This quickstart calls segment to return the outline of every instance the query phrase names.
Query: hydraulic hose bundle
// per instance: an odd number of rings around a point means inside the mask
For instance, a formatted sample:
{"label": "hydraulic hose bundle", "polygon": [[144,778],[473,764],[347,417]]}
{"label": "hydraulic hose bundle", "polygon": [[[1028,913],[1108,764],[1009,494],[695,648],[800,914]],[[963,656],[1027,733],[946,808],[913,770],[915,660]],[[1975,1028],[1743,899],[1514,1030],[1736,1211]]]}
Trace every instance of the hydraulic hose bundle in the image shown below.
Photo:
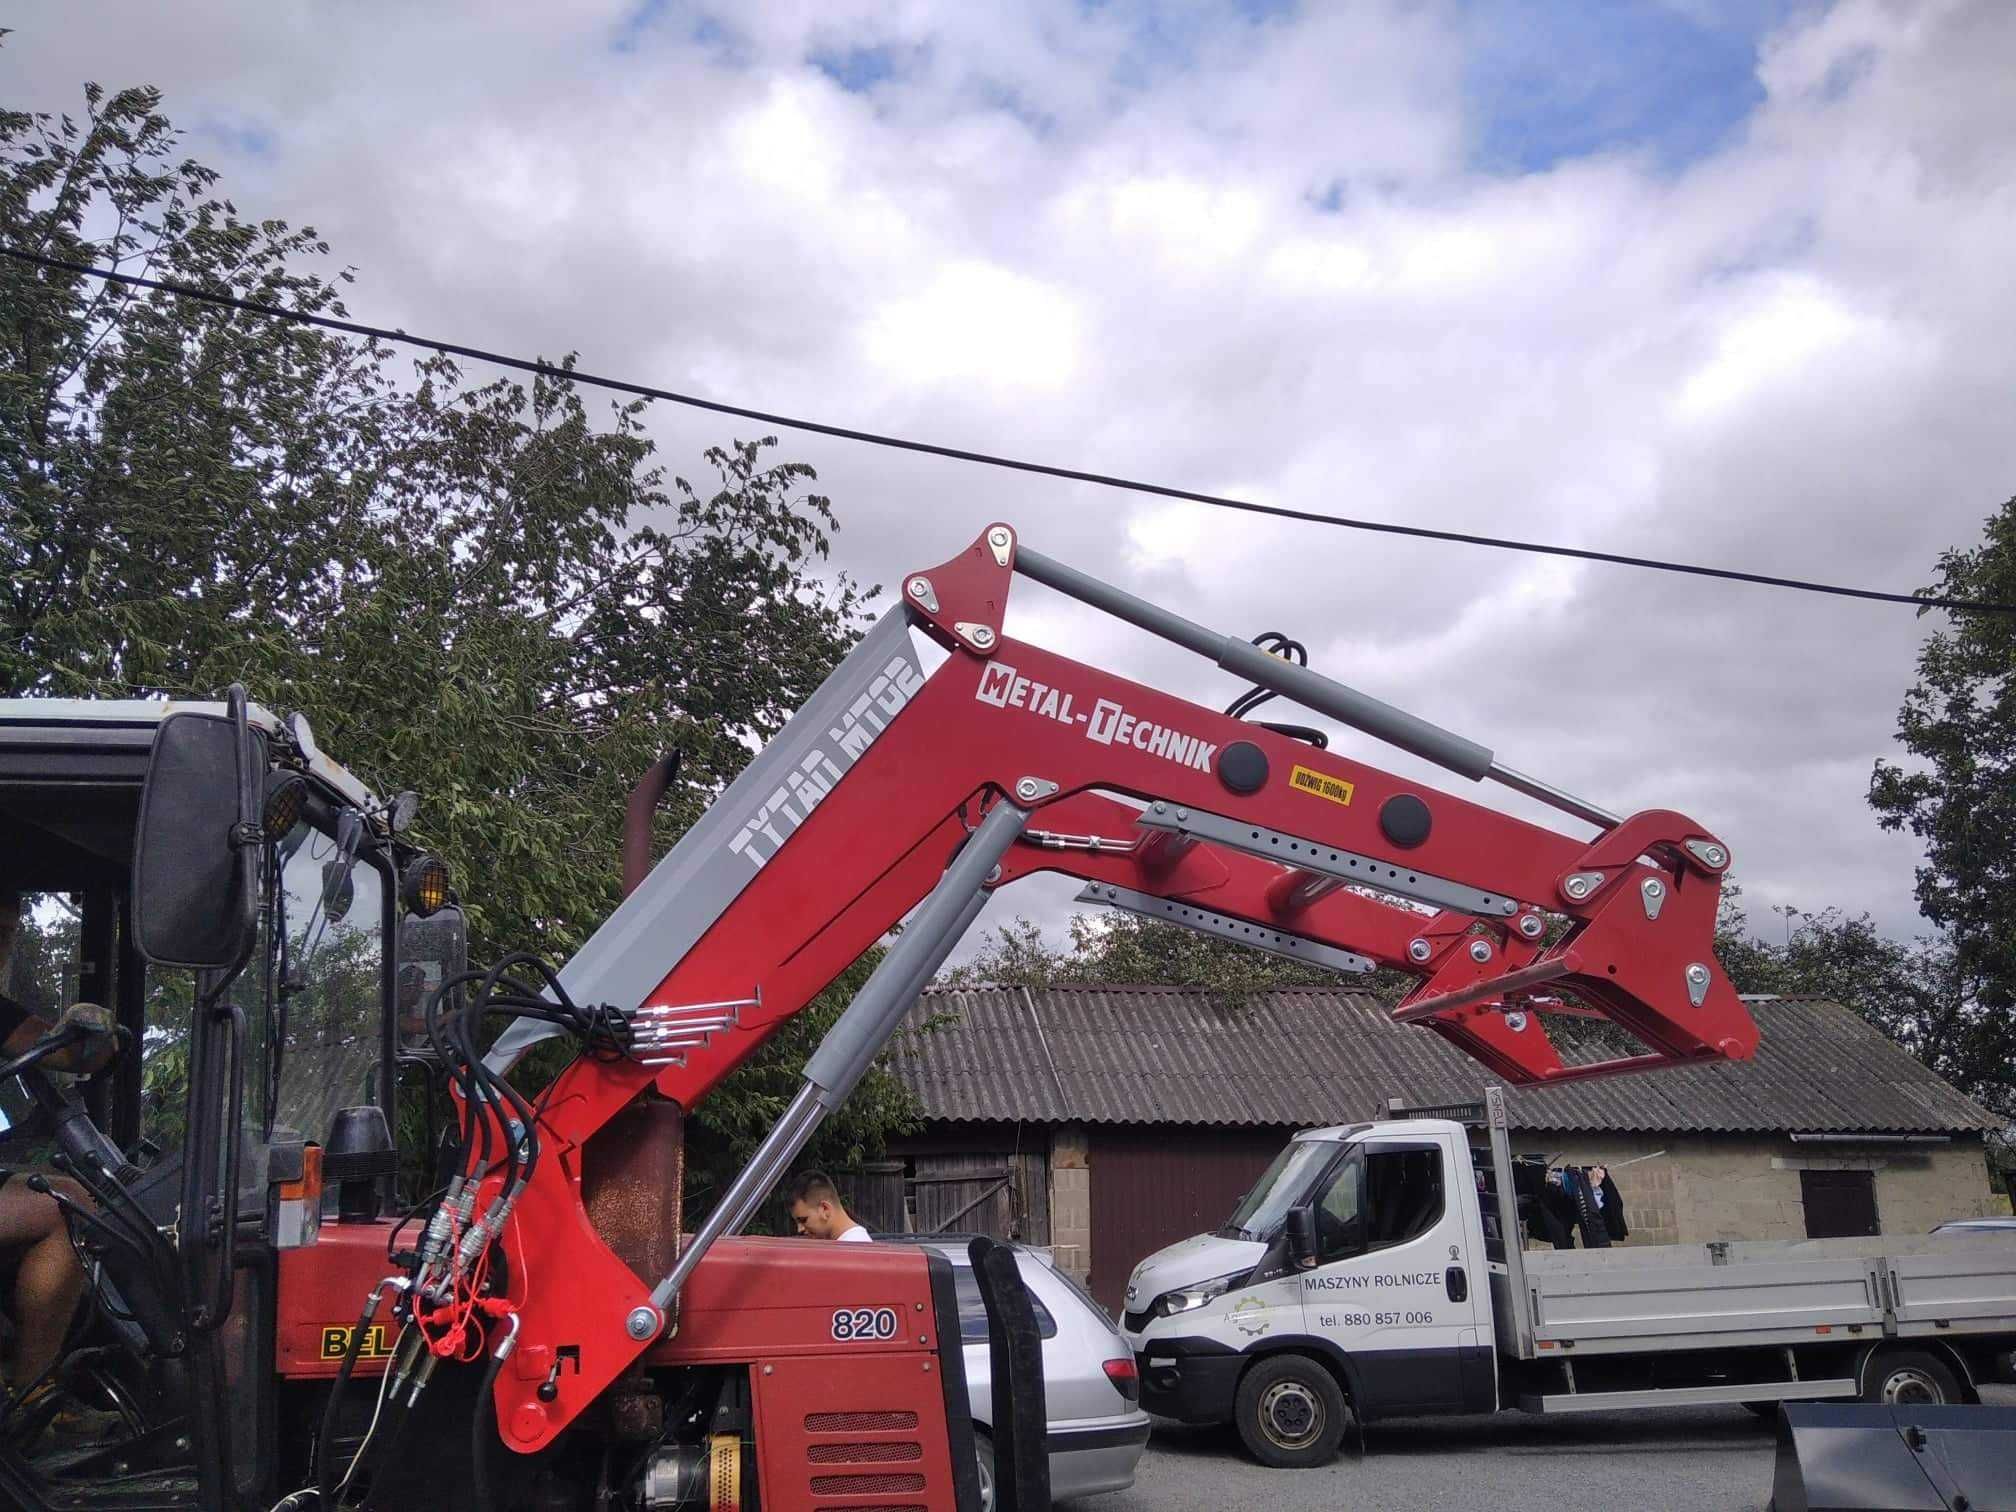
{"label": "hydraulic hose bundle", "polygon": [[[481,1504],[489,1437],[485,1431],[489,1389],[517,1339],[517,1313],[492,1276],[492,1259],[514,1208],[537,1168],[540,1154],[539,1116],[543,1108],[483,1063],[482,1022],[489,1015],[541,1021],[577,1038],[583,1053],[602,1060],[630,1057],[633,1031],[629,1016],[609,1006],[577,1006],[546,962],[528,953],[512,953],[487,971],[466,971],[444,981],[427,997],[423,1012],[428,1040],[461,1106],[458,1127],[450,1135],[447,1166],[453,1173],[428,1215],[416,1250],[391,1258],[405,1266],[373,1289],[353,1333],[327,1404],[315,1457],[317,1505],[337,1508],[373,1444],[383,1432],[386,1457],[440,1361],[471,1364],[491,1355],[472,1425],[473,1470]],[[340,1400],[354,1371],[361,1344],[388,1292],[401,1328],[366,1435],[339,1478],[329,1460]]]}

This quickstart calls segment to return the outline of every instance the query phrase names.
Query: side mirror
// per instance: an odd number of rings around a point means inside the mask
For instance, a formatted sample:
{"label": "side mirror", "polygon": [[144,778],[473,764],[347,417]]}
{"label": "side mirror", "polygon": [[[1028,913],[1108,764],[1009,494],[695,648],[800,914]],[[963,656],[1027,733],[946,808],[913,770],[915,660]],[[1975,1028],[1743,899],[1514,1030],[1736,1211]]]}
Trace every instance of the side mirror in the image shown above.
{"label": "side mirror", "polygon": [[249,774],[263,768],[263,741],[248,728],[243,689],[233,686],[226,717],[187,711],[168,716],[157,729],[140,805],[132,879],[132,909],[137,947],[152,965],[228,972],[240,966],[252,947],[256,923],[257,816]]}
{"label": "side mirror", "polygon": [[400,922],[397,997],[397,1022],[401,1049],[410,1053],[427,1053],[432,1050],[425,1031],[424,1010],[426,998],[443,984],[467,971],[467,926],[461,908],[449,905],[424,918],[408,915]]}
{"label": "side mirror", "polygon": [[1314,1263],[1318,1255],[1318,1250],[1314,1209],[1309,1204],[1290,1208],[1285,1218],[1285,1231],[1289,1258],[1298,1267]]}

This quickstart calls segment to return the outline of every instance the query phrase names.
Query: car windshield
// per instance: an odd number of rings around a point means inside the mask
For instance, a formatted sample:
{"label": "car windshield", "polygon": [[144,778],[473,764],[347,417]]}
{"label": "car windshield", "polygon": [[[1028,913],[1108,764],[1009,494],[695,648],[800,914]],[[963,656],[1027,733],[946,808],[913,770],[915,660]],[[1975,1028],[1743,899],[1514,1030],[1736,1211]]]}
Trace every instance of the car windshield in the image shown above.
{"label": "car windshield", "polygon": [[1278,1231],[1289,1208],[1301,1197],[1318,1171],[1334,1156],[1339,1146],[1329,1140],[1295,1140],[1286,1146],[1238,1205],[1221,1233],[1225,1237],[1266,1240]]}

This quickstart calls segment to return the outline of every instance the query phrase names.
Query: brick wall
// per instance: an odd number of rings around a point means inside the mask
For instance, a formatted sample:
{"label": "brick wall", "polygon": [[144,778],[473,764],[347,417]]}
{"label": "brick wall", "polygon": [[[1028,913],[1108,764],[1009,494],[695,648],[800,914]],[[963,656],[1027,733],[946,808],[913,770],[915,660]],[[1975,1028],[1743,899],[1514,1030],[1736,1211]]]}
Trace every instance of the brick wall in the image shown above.
{"label": "brick wall", "polygon": [[[1983,1147],[1978,1138],[1918,1147],[1801,1145],[1781,1136],[1591,1136],[1562,1134],[1515,1136],[1515,1152],[1544,1155],[1560,1163],[1610,1165],[1624,1201],[1633,1244],[1699,1243],[1717,1240],[1801,1239],[1807,1235],[1799,1172],[1803,1169],[1871,1169],[1882,1233],[1924,1233],[1943,1220],[1984,1215],[2000,1209],[1989,1183]],[[1622,1162],[1664,1150],[1663,1154],[1628,1165]]]}
{"label": "brick wall", "polygon": [[1091,1269],[1091,1176],[1087,1135],[1081,1126],[1069,1125],[1056,1127],[1051,1131],[1049,1169],[1050,1193],[1050,1241],[1058,1267],[1069,1272],[1083,1285]]}

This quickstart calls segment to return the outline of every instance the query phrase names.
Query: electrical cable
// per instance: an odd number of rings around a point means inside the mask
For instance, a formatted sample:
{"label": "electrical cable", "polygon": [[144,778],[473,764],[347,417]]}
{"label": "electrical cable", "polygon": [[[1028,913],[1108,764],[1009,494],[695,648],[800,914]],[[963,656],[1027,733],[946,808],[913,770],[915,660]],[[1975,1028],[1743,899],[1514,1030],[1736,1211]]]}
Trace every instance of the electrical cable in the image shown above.
{"label": "electrical cable", "polygon": [[1657,558],[1294,509],[1099,472],[978,451],[781,414],[382,327],[276,306],[232,295],[0,245],[0,255],[19,262],[175,296],[264,317],[469,358],[513,370],[858,443],[1248,513],[1352,530],[1630,567],[1847,598],[1963,612],[2016,614],[2016,603],[1967,600],[1940,595],[1899,593]]}

